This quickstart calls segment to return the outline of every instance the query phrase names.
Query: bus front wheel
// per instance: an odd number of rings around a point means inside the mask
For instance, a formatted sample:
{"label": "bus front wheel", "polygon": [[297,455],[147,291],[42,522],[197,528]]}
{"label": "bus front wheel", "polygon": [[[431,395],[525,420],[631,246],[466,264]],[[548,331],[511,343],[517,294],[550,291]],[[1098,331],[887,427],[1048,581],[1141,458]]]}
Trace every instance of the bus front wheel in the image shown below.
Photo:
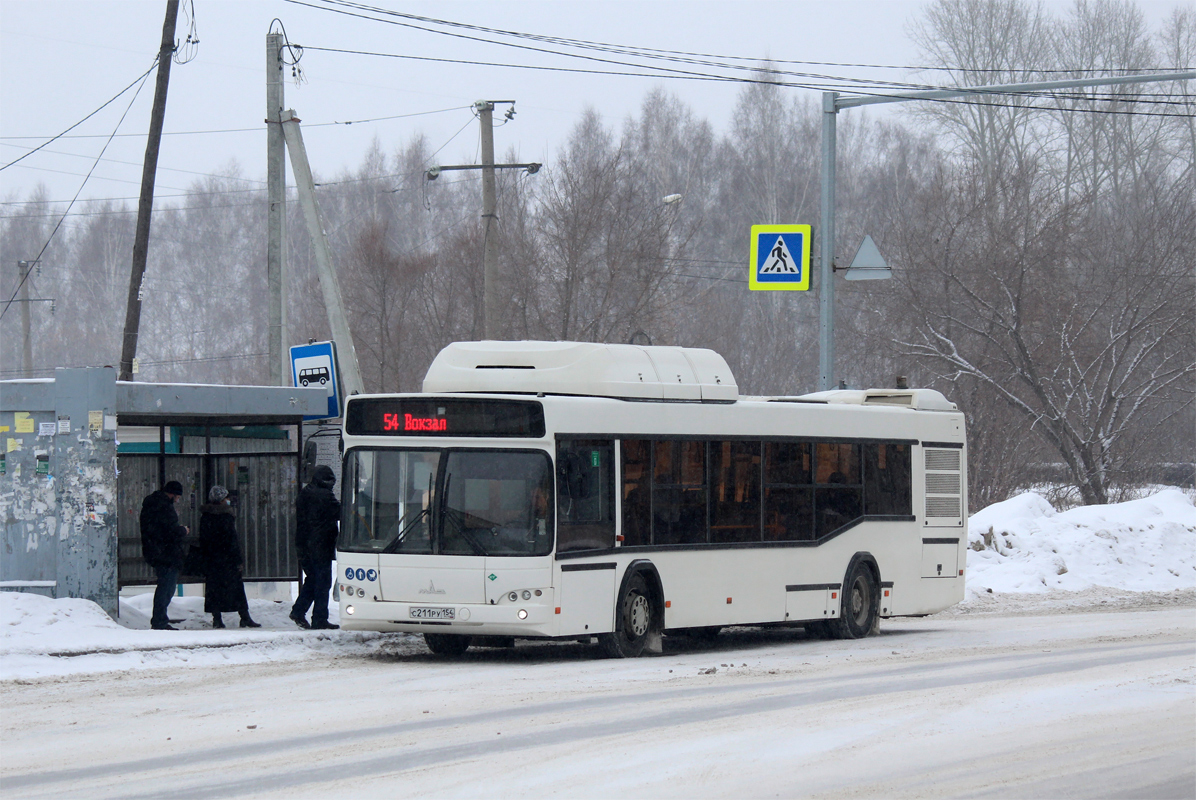
{"label": "bus front wheel", "polygon": [[640,656],[643,652],[655,622],[652,611],[652,600],[645,580],[641,574],[635,574],[628,581],[622,596],[618,599],[616,629],[613,633],[602,634],[598,637],[600,644],[607,655],[614,658],[627,658]]}
{"label": "bus front wheel", "polygon": [[859,561],[850,570],[843,585],[839,618],[827,621],[834,638],[845,639],[860,639],[871,633],[878,618],[879,606],[879,594],[873,573],[866,563]]}
{"label": "bus front wheel", "polygon": [[463,655],[471,644],[471,637],[460,635],[424,633],[425,644],[435,655],[455,657]]}

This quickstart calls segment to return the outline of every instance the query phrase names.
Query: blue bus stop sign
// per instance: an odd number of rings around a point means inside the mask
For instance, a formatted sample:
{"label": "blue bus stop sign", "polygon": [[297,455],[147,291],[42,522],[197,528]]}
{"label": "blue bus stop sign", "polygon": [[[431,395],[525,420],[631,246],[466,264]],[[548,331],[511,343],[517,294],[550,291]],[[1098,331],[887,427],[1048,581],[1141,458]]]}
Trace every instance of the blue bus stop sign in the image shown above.
{"label": "blue bus stop sign", "polygon": [[341,391],[336,367],[337,363],[335,342],[326,341],[290,347],[290,352],[294,385],[305,387],[325,387],[328,397],[327,414],[306,416],[304,420],[334,418],[341,416]]}

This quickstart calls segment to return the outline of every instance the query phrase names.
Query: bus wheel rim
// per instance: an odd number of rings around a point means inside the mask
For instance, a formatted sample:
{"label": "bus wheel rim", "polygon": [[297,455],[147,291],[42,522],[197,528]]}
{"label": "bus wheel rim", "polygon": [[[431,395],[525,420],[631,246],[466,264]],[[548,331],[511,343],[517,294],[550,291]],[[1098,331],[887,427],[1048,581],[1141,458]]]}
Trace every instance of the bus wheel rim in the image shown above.
{"label": "bus wheel rim", "polygon": [[648,628],[650,611],[647,598],[642,595],[636,594],[631,599],[628,610],[628,620],[630,632],[637,639],[647,633]]}
{"label": "bus wheel rim", "polygon": [[863,624],[866,618],[868,601],[867,594],[867,590],[863,578],[858,578],[853,586],[851,594],[851,609],[853,618],[857,624]]}

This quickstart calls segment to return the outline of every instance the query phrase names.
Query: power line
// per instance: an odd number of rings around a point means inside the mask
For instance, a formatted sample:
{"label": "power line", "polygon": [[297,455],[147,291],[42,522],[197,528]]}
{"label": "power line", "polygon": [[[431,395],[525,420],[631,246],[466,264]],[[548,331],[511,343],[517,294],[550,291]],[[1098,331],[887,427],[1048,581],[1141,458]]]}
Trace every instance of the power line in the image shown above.
{"label": "power line", "polygon": [[[141,76],[141,82],[113,130],[112,136],[106,141],[91,169],[80,185],[75,196],[52,231],[33,262],[39,261],[65,220],[66,216],[77,199],[110,143],[139,95],[140,91],[153,68],[152,67]],[[0,313],[0,320],[6,314],[31,271],[26,271],[4,308]]]}
{"label": "power line", "polygon": [[[632,63],[605,58],[500,41],[462,34],[436,30],[407,22],[377,18],[336,8],[326,8],[298,0],[286,0],[291,3],[345,15],[471,41],[619,66],[625,66],[659,71],[640,75],[646,77],[686,77],[703,80],[743,81],[757,83],[772,83],[773,81],[757,79],[743,79],[730,76],[713,76],[709,74],[676,68]],[[662,60],[728,69],[745,70],[755,74],[786,74],[798,77],[810,77],[822,80],[837,80],[857,84],[866,83],[840,78],[733,64],[733,65],[670,58]],[[368,9],[374,12],[404,18],[420,18],[412,16],[357,4],[340,3],[348,7]],[[880,81],[869,84],[897,88],[930,88],[934,87]],[[640,56],[652,58],[662,58],[655,56]],[[311,46],[304,49],[319,49]],[[331,3],[337,0],[324,0]]]}
{"label": "power line", "polygon": [[[405,13],[345,0],[316,0],[323,2],[421,22],[565,46],[653,58],[682,56],[686,57],[759,63],[761,59],[754,57],[734,56],[616,44],[506,30]],[[1029,68],[1020,69],[951,67],[922,65],[890,65],[857,63],[775,59],[767,59],[768,63],[820,66],[921,71],[952,71],[982,74],[995,73],[1001,74],[1014,73],[1077,73],[1082,72],[1101,73],[1111,71],[1103,68],[1059,68],[1051,69]],[[1148,73],[1178,70],[1177,66],[1115,70],[1121,72],[1143,72]],[[331,11],[336,9],[320,9]]]}
{"label": "power line", "polygon": [[[188,206],[169,206],[155,207],[151,213],[156,214],[164,214],[172,212],[220,208],[255,207],[260,205],[260,200],[245,203],[211,204]],[[177,195],[155,195],[155,201],[166,198],[188,197],[246,193],[261,193],[263,188],[188,193]],[[319,188],[371,181],[384,181],[389,178],[406,177],[413,173],[398,173],[391,175],[353,179],[316,184]],[[65,216],[76,217],[104,216],[136,213],[135,207],[97,211],[68,212]],[[60,216],[56,211],[40,214],[8,214],[0,215],[0,220],[17,219],[34,219]],[[468,177],[455,180],[439,182],[443,186],[464,183],[476,183],[480,177]],[[133,196],[122,198],[97,198],[87,201],[91,203],[139,199]],[[0,205],[23,205],[27,203],[36,203],[43,204],[69,201],[14,201]],[[378,193],[393,194],[399,193],[405,188],[401,185],[393,189],[380,189]],[[289,186],[288,193],[296,188]],[[407,187],[413,190],[417,187]]]}
{"label": "power line", "polygon": [[[111,98],[93,111],[57,135],[51,138],[42,144],[0,168],[1,171],[13,165],[65,135],[98,113],[125,93],[140,81],[144,83],[145,78],[157,67],[157,58],[148,70]],[[115,133],[108,137],[109,143]],[[124,115],[120,118],[124,120]]]}
{"label": "power line", "polygon": [[[328,127],[340,125],[345,126],[424,116],[466,109],[470,106],[457,106],[450,108],[364,119],[318,123],[304,123],[304,128]],[[262,126],[249,128],[219,129],[162,132],[163,136],[199,135],[233,133],[259,133],[263,130]],[[106,138],[103,134],[60,136],[53,138],[79,139]],[[42,139],[44,136],[0,136],[0,140],[13,140]],[[117,134],[116,138],[129,137],[146,137],[148,133]]]}
{"label": "power line", "polygon": [[[496,67],[582,74],[588,74],[755,84],[822,91],[847,89],[862,96],[889,97],[893,94],[862,90],[853,85],[845,86],[811,83],[802,83],[694,73],[678,75],[520,64],[504,62],[492,62],[401,54],[307,45],[305,50],[474,66]],[[1044,93],[986,92],[983,84],[966,88],[985,99],[951,99],[943,98],[919,99],[920,102],[1077,113],[1088,113],[1142,117],[1193,118],[1196,114],[1165,113],[1035,105],[993,102],[990,98],[995,96],[1034,97],[1064,99],[1093,99],[1084,95],[1050,94]],[[286,0],[301,4],[300,0]]]}
{"label": "power line", "polygon": [[[168,167],[157,167],[161,171],[169,171],[205,177],[225,178],[218,174]],[[54,150],[45,150],[46,153],[71,157],[87,159],[92,158],[86,155]],[[100,160],[107,163],[137,166],[141,166],[140,162],[131,162],[119,159],[104,158]],[[29,148],[23,145],[12,144],[0,141],[0,147],[8,147],[30,149],[41,149],[39,148]],[[265,181],[246,178],[239,179],[265,185]]]}
{"label": "power line", "polygon": [[[267,357],[269,353],[246,353],[182,359],[166,359],[150,361],[139,361],[139,366],[155,366],[200,363],[251,358]],[[0,370],[0,375],[24,373],[24,370]],[[56,368],[41,368],[33,371],[38,372],[51,373]],[[98,366],[94,364],[86,364],[68,368],[74,369]]]}
{"label": "power line", "polygon": [[[877,94],[866,90],[874,88],[916,90],[941,88],[927,85],[886,81],[868,81],[774,69],[659,56],[636,52],[632,48],[503,31],[396,12],[345,0],[322,0],[326,3],[399,18],[521,37],[555,44],[566,42],[568,46],[580,46],[644,58],[654,58],[725,69],[748,70],[754,75],[787,75],[837,83],[802,83],[721,75],[647,65],[500,41],[462,34],[436,30],[396,19],[381,19],[352,11],[314,5],[303,0],[286,0],[291,3],[359,18],[472,41],[627,67],[658,70],[658,73],[603,72],[595,70],[571,70],[567,68],[479,62],[406,56],[412,59],[544,70],[700,80],[710,80],[781,85],[816,90],[843,89],[870,96]],[[939,100],[938,102],[1000,106],[993,102],[980,103],[970,100]],[[1187,115],[1151,114],[1147,112],[1106,112],[1147,116],[1191,116]],[[1069,111],[1092,111],[1088,109],[1049,109]],[[313,50],[331,50],[309,46]]]}

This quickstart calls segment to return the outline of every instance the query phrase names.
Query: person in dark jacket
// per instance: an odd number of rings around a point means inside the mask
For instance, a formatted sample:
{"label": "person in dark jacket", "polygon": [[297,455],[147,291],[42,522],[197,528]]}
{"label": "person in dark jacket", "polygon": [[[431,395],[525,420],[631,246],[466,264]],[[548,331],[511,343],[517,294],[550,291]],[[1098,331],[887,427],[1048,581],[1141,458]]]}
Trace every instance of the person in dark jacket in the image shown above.
{"label": "person in dark jacket", "polygon": [[[301,628],[334,629],[340,627],[328,622],[328,597],[332,582],[331,564],[334,559],[341,508],[340,503],[332,490],[335,484],[335,475],[329,466],[321,465],[315,468],[311,482],[301,490],[297,503],[296,545],[304,582],[289,617]],[[312,610],[311,624],[307,622],[306,615],[309,606]]]}
{"label": "person in dark jacket", "polygon": [[213,616],[213,628],[225,628],[221,613],[234,611],[240,614],[240,628],[262,627],[250,615],[242,578],[243,557],[236,526],[234,510],[229,503],[227,488],[214,484],[209,490],[208,503],[201,506],[199,533],[200,549],[203,555],[204,572],[206,579],[204,611]]}
{"label": "person in dark jacket", "polygon": [[151,627],[156,630],[176,630],[169,623],[167,612],[171,598],[177,586],[178,579],[185,557],[184,547],[189,528],[179,524],[178,516],[174,506],[183,493],[181,484],[177,481],[169,481],[161,489],[150,494],[143,502],[139,518],[144,560],[155,570],[157,585],[154,595]]}

